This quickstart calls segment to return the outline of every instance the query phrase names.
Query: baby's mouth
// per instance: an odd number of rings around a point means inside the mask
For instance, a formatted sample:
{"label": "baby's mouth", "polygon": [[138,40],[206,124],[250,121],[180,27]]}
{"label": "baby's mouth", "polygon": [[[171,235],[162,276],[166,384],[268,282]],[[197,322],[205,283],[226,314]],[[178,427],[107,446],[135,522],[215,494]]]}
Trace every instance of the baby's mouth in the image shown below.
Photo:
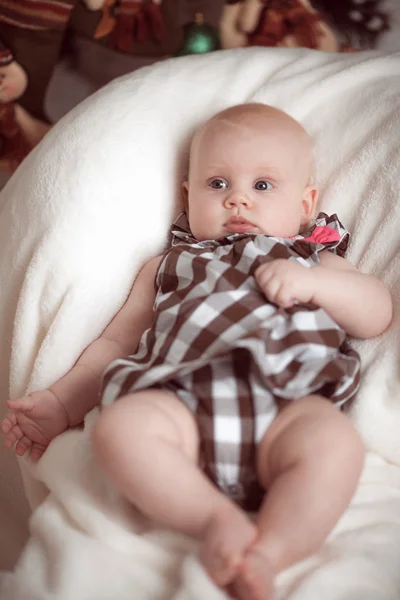
{"label": "baby's mouth", "polygon": [[225,222],[224,226],[229,232],[234,233],[244,233],[250,231],[257,227],[245,218],[241,216],[232,216]]}

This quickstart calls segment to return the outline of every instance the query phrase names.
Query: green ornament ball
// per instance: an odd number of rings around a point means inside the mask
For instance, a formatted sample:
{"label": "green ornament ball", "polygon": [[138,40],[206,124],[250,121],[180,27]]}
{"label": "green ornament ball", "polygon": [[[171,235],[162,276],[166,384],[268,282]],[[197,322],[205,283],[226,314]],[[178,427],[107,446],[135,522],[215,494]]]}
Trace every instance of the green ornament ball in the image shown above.
{"label": "green ornament ball", "polygon": [[199,24],[195,22],[186,26],[184,33],[184,40],[183,45],[177,55],[180,56],[194,54],[201,54],[213,51],[220,48],[218,36],[212,27],[204,23]]}

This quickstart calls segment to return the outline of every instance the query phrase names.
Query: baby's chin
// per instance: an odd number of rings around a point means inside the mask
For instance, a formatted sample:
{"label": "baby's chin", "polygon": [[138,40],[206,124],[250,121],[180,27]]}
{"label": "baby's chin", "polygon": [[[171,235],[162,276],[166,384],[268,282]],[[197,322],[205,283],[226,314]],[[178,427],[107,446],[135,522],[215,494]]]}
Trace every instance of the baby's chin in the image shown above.
{"label": "baby's chin", "polygon": [[255,226],[249,227],[228,227],[223,226],[222,228],[206,230],[202,229],[201,230],[191,229],[193,237],[199,241],[214,240],[232,235],[239,234],[265,235],[273,237],[288,239],[296,236],[299,232],[292,232],[280,230],[272,231],[267,228],[263,228]]}

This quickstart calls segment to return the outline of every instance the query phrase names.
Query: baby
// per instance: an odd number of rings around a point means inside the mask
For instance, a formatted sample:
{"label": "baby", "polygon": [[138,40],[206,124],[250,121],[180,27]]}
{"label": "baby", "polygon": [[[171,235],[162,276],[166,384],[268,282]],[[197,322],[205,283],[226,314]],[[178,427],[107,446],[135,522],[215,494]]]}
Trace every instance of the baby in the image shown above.
{"label": "baby", "polygon": [[[280,110],[257,103],[232,107],[214,116],[196,132],[191,147],[188,180],[183,183],[185,211],[171,229],[171,248],[142,267],[124,306],[98,339],[87,348],[71,371],[47,390],[8,403],[9,411],[2,424],[6,446],[37,460],[55,436],[81,422],[85,414],[98,403],[102,377],[102,410],[91,434],[95,458],[122,494],[154,522],[202,540],[201,559],[211,578],[233,596],[242,600],[266,600],[272,597],[274,575],[318,550],[347,506],[355,490],[363,464],[364,449],[354,427],[338,408],[356,393],[359,381],[359,358],[346,344],[346,334],[366,339],[384,332],[392,318],[392,302],[387,290],[376,278],[361,273],[342,257],[349,237],[336,216],[322,214],[313,222],[318,193],[313,181],[313,152],[311,140],[301,125]],[[253,521],[247,512],[257,512]]]}

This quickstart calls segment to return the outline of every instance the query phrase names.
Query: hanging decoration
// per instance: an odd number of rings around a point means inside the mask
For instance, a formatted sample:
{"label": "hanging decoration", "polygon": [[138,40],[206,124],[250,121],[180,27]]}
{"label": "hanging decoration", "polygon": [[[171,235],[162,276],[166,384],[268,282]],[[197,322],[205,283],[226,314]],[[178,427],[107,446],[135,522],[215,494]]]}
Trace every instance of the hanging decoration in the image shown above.
{"label": "hanging decoration", "polygon": [[185,26],[184,31],[184,41],[182,47],[176,56],[195,54],[201,54],[213,51],[219,49],[219,40],[217,32],[209,25],[204,22],[204,17],[202,12],[196,13],[194,22]]}

